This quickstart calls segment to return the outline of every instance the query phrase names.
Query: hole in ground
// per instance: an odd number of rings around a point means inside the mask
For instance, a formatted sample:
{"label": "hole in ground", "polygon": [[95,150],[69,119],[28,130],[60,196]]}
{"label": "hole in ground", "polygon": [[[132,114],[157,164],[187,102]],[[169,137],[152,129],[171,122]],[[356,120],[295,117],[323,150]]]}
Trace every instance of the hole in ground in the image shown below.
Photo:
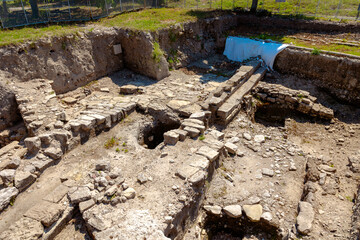
{"label": "hole in ground", "polygon": [[168,131],[173,129],[177,129],[180,127],[180,123],[178,122],[171,121],[167,122],[163,122],[159,120],[155,120],[152,122],[144,125],[143,129],[140,131],[139,140],[139,144],[144,145],[149,149],[155,149],[158,145],[164,141],[164,139],[163,134]]}
{"label": "hole in ground", "polygon": [[257,222],[252,222],[247,218],[243,216],[243,217],[237,219],[224,216],[220,217],[212,215],[208,215],[205,219],[204,227],[206,231],[207,236],[206,240],[238,240],[253,239],[274,240],[281,239],[278,228],[267,223],[263,221]]}
{"label": "hole in ground", "polygon": [[256,110],[255,117],[255,121],[264,125],[264,126],[283,127],[285,126],[285,120],[288,118],[296,119],[297,122],[314,122],[314,118],[310,116],[293,109],[283,107],[277,104],[267,104],[269,105],[264,105],[260,107]]}

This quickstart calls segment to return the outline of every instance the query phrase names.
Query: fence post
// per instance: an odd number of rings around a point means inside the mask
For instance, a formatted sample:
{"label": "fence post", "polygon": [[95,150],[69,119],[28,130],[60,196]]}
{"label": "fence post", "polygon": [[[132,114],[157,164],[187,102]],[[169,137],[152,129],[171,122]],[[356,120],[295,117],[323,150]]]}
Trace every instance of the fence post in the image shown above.
{"label": "fence post", "polygon": [[199,7],[199,0],[195,1],[197,2],[197,10]]}
{"label": "fence post", "polygon": [[50,18],[49,6],[48,5],[46,1],[47,0],[44,0],[44,4],[46,5],[46,13],[48,18],[48,22],[50,22],[51,19]]}
{"label": "fence post", "polygon": [[122,12],[123,11],[122,6],[122,2],[123,1],[119,0],[120,6],[120,11]]}
{"label": "fence post", "polygon": [[221,10],[223,9],[223,5],[222,7],[223,3],[223,0],[221,0]]}
{"label": "fence post", "polygon": [[24,14],[27,24],[29,24],[28,20],[25,9],[24,8],[23,1],[21,0],[21,3]]}
{"label": "fence post", "polygon": [[247,0],[247,3],[246,8],[249,9],[249,3],[248,5],[249,1],[250,0]]}
{"label": "fence post", "polygon": [[69,13],[69,17],[71,20],[71,11],[70,4],[69,0],[68,1]]}
{"label": "fence post", "polygon": [[316,17],[318,9],[320,2],[320,0],[318,0],[317,7],[316,5],[315,17]]}
{"label": "fence post", "polygon": [[232,8],[234,11],[235,7],[235,0],[233,0],[233,6]]}
{"label": "fence post", "polygon": [[107,2],[108,1],[104,0],[105,2],[106,13],[108,13],[106,15],[108,16],[109,15],[108,11],[108,7]]}
{"label": "fence post", "polygon": [[132,1],[133,5],[133,10],[135,10],[135,7],[134,0]]}
{"label": "fence post", "polygon": [[337,17],[339,12],[342,0],[339,0],[338,6],[337,9],[335,16],[335,19]]}
{"label": "fence post", "polygon": [[1,28],[5,29],[4,28],[4,27],[1,16],[0,17]]}
{"label": "fence post", "polygon": [[212,7],[212,0],[209,0],[210,4],[210,10]]}
{"label": "fence post", "polygon": [[299,13],[300,6],[301,4],[301,0],[299,0],[298,3],[296,14],[297,16]]}

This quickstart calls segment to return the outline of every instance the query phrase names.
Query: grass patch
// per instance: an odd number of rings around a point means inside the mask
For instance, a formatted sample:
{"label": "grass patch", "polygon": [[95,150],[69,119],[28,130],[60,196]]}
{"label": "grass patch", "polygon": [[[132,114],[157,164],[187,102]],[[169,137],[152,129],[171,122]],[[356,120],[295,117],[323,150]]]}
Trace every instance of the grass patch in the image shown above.
{"label": "grass patch", "polygon": [[113,137],[109,139],[104,143],[104,147],[107,149],[109,149],[115,146],[118,146],[119,144],[120,137],[118,140],[116,137]]}
{"label": "grass patch", "polygon": [[315,48],[314,48],[311,53],[313,55],[320,55],[321,51],[319,49]]}
{"label": "grass patch", "polygon": [[204,135],[200,135],[199,138],[199,140],[203,141],[204,139],[205,141],[205,136]]}
{"label": "grass patch", "polygon": [[158,63],[160,63],[161,59],[161,58],[164,54],[160,47],[159,43],[158,42],[154,42],[153,46],[153,50],[152,55],[154,56],[152,56],[154,60]]}

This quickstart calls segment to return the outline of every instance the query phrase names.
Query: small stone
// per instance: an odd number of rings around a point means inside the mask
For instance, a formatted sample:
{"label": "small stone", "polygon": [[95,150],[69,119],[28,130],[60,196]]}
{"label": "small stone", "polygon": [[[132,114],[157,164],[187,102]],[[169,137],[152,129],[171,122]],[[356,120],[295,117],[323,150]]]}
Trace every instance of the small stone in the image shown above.
{"label": "small stone", "polygon": [[109,93],[110,92],[109,88],[101,88],[100,91],[103,92]]}
{"label": "small stone", "polygon": [[109,196],[113,196],[118,190],[118,189],[117,185],[115,185],[111,186],[107,191],[106,189],[105,195],[111,197]]}
{"label": "small stone", "polygon": [[67,104],[73,104],[77,102],[77,99],[76,99],[72,97],[66,97],[62,99],[63,102]]}
{"label": "small stone", "polygon": [[88,209],[95,205],[95,201],[93,199],[89,199],[89,200],[82,202],[79,204],[79,209],[81,213],[82,213]]}
{"label": "small stone", "polygon": [[254,140],[256,143],[264,143],[265,141],[265,136],[263,135],[255,135]]}
{"label": "small stone", "polygon": [[221,207],[216,205],[214,206],[208,205],[204,205],[204,209],[208,212],[214,215],[218,215],[217,216],[221,214],[222,207],[221,209]]}
{"label": "small stone", "polygon": [[224,207],[223,210],[228,216],[233,218],[237,218],[241,217],[242,213],[242,209],[240,205],[231,205]]}
{"label": "small stone", "polygon": [[261,215],[261,219],[263,219],[268,222],[271,222],[273,218],[272,219],[272,214],[269,212],[265,212]]}
{"label": "small stone", "polygon": [[126,189],[126,190],[122,192],[122,195],[126,197],[126,199],[131,199],[135,198],[136,194],[136,192],[133,188],[130,188]]}
{"label": "small stone", "polygon": [[101,160],[97,162],[95,167],[96,171],[109,171],[110,169],[110,162],[106,160]]}
{"label": "small stone", "polygon": [[250,141],[252,138],[250,134],[245,132],[244,134],[243,132],[243,136],[246,140]]}
{"label": "small stone", "polygon": [[263,168],[262,170],[262,174],[266,176],[273,177],[274,175],[274,171],[270,169],[266,168]]}
{"label": "small stone", "polygon": [[228,143],[225,143],[225,147],[230,154],[236,154],[236,153],[238,149],[238,147],[234,144],[230,142],[226,142]]}
{"label": "small stone", "polygon": [[294,163],[292,161],[290,164],[289,171],[296,171],[297,169]]}
{"label": "small stone", "polygon": [[262,213],[262,206],[259,204],[255,204],[257,205],[243,205],[244,211],[246,215],[252,222],[256,222],[260,221],[260,220]]}
{"label": "small stone", "polygon": [[149,180],[147,176],[143,173],[140,173],[137,178],[137,179],[140,184],[144,184],[145,183]]}

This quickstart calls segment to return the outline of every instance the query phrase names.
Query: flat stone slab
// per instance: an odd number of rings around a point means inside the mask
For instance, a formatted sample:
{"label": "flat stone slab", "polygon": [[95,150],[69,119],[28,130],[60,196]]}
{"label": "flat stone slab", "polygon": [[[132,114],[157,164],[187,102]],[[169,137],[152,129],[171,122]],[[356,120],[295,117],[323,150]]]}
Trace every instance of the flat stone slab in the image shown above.
{"label": "flat stone slab", "polygon": [[45,227],[49,227],[50,226],[59,219],[65,208],[66,207],[62,204],[51,203],[46,201],[41,201],[39,204],[33,207],[27,211],[24,215],[24,216],[41,222]]}
{"label": "flat stone slab", "polygon": [[311,204],[307,202],[300,202],[299,205],[299,210],[300,210],[296,220],[297,222],[297,228],[300,233],[306,235],[310,233],[312,227],[312,223],[314,219],[314,213],[315,215],[313,208]]}
{"label": "flat stone slab", "polygon": [[42,199],[50,202],[57,203],[66,195],[68,191],[68,187],[62,184],[58,186],[53,190],[53,191]]}
{"label": "flat stone slab", "polygon": [[69,194],[70,201],[74,204],[79,203],[83,201],[85,201],[91,198],[91,193],[88,187],[79,187],[77,190],[72,193]]}
{"label": "flat stone slab", "polygon": [[23,191],[25,189],[30,185],[36,180],[36,176],[32,174],[29,172],[21,171],[17,171],[15,175],[15,182],[14,180],[15,187],[19,189],[19,191]]}
{"label": "flat stone slab", "polygon": [[219,153],[211,148],[207,146],[202,146],[196,153],[200,155],[204,156],[209,159],[207,160],[214,161],[219,155]]}
{"label": "flat stone slab", "polygon": [[0,235],[0,239],[37,239],[41,237],[44,231],[44,229],[42,225],[39,221],[26,217],[22,217],[21,219],[14,223],[5,231],[1,234]]}

